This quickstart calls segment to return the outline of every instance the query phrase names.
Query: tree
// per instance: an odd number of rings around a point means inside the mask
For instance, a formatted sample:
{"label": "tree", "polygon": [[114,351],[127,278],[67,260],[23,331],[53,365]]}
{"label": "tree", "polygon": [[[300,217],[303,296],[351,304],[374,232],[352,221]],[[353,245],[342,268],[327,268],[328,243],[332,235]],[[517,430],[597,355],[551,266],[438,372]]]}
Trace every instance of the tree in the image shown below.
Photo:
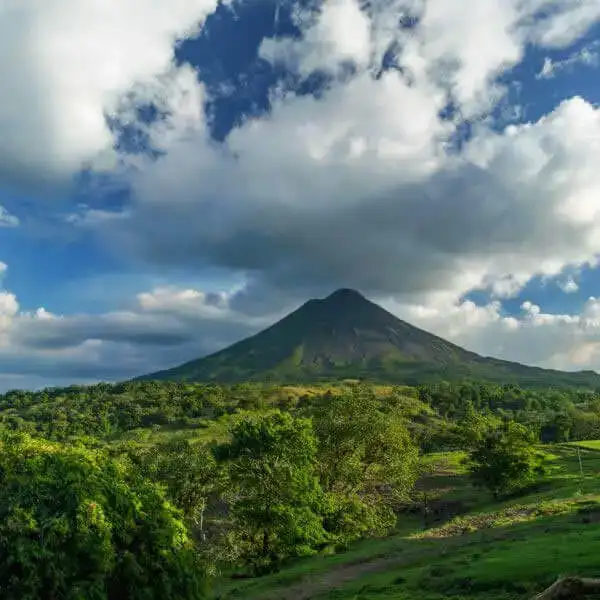
{"label": "tree", "polygon": [[237,554],[243,557],[258,571],[270,568],[285,557],[311,554],[326,538],[321,516],[323,496],[319,485],[315,467],[316,443],[310,421],[277,410],[257,415],[244,415],[236,421],[231,430],[231,440],[215,449],[218,460],[226,462],[231,485],[226,496],[229,502],[232,524],[229,534],[230,545],[235,545]]}
{"label": "tree", "polygon": [[167,502],[158,486],[130,472],[121,464],[95,451],[76,447],[68,447],[14,433],[0,442],[0,586],[2,597],[7,600],[83,599],[96,600],[184,598],[189,600],[203,597],[201,581],[187,533],[177,510]]}
{"label": "tree", "polygon": [[322,486],[327,495],[330,510],[326,523],[328,531],[343,536],[346,540],[358,537],[366,533],[383,533],[395,524],[394,504],[407,496],[414,484],[417,474],[418,452],[410,436],[401,413],[393,409],[387,412],[381,410],[379,401],[372,389],[365,386],[356,386],[350,393],[330,396],[317,406],[314,413],[314,425],[318,441],[319,474]]}
{"label": "tree", "polygon": [[471,478],[476,485],[489,489],[496,499],[504,494],[517,490],[533,480],[535,476],[543,472],[543,455],[536,450],[534,435],[522,425],[510,421],[504,426],[488,430],[475,444],[468,458]]}
{"label": "tree", "polygon": [[571,412],[564,411],[552,415],[541,428],[541,436],[543,441],[548,442],[564,442],[570,439],[574,425],[574,421]]}
{"label": "tree", "polygon": [[463,448],[472,448],[478,444],[487,434],[492,429],[500,426],[501,420],[486,412],[476,410],[471,401],[468,401],[465,405],[463,418],[460,422],[458,435],[462,444]]}
{"label": "tree", "polygon": [[129,451],[128,455],[140,472],[153,481],[157,481],[165,485],[168,497],[182,511],[193,531],[202,540],[206,539],[205,524],[205,513],[209,496],[218,490],[221,484],[221,472],[209,447],[180,438],[173,438],[152,446],[135,447]]}

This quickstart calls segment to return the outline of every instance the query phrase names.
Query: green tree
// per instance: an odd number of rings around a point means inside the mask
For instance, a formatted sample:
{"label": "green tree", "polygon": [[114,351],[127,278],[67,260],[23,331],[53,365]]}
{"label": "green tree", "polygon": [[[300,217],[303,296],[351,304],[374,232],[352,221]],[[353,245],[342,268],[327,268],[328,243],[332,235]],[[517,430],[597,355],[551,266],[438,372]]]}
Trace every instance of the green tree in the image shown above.
{"label": "green tree", "polygon": [[129,451],[128,455],[140,472],[150,479],[164,484],[169,498],[175,505],[182,510],[192,530],[200,539],[205,540],[205,513],[210,495],[218,492],[222,484],[221,470],[215,460],[213,453],[209,447],[189,440],[176,437],[152,446],[135,447]]}
{"label": "green tree", "polygon": [[276,564],[285,557],[311,554],[326,538],[321,515],[323,497],[315,470],[316,444],[310,421],[302,418],[294,418],[288,413],[273,411],[268,413],[241,416],[231,428],[231,440],[215,449],[219,460],[227,462],[230,485],[226,498],[229,502],[232,525],[228,539],[238,555],[243,557],[258,571]]}
{"label": "green tree", "polygon": [[543,472],[543,455],[536,450],[534,435],[524,426],[510,421],[504,426],[488,430],[475,444],[468,457],[471,477],[475,485],[487,488],[497,498],[503,495],[521,488]]}
{"label": "green tree", "polygon": [[319,473],[322,486],[327,495],[330,510],[326,522],[327,530],[350,539],[369,533],[381,533],[393,526],[396,520],[393,510],[395,503],[406,498],[414,485],[418,468],[418,452],[410,436],[401,413],[393,409],[384,413],[373,390],[365,386],[356,386],[348,394],[331,395],[317,406],[314,413],[314,425],[318,440]]}
{"label": "green tree", "polygon": [[201,581],[187,533],[177,511],[165,499],[159,487],[129,471],[121,464],[96,452],[76,447],[67,447],[21,434],[13,435],[0,441],[0,587],[2,598],[9,600],[82,600],[117,600],[123,598],[146,600],[170,598],[194,599],[203,597]]}
{"label": "green tree", "polygon": [[470,399],[465,405],[463,418],[459,423],[459,438],[464,448],[472,448],[479,443],[487,434],[492,429],[500,426],[501,421],[496,417],[486,412],[476,410]]}
{"label": "green tree", "polygon": [[553,442],[562,442],[567,441],[571,438],[574,425],[574,420],[571,411],[564,411],[552,415],[541,428],[541,436],[544,441]]}

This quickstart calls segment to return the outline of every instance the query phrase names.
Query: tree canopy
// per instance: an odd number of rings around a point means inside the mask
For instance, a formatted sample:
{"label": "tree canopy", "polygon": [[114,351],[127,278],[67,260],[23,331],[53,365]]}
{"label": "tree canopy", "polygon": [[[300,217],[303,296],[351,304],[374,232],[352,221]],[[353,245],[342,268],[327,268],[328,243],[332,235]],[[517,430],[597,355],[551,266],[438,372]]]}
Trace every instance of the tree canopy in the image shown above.
{"label": "tree canopy", "polygon": [[179,511],[166,501],[160,487],[127,470],[125,466],[97,452],[78,447],[66,447],[20,434],[6,437],[0,442],[0,595],[7,600],[65,599],[70,600],[115,600],[125,598],[144,600],[171,598],[194,599],[203,597],[201,577]]}

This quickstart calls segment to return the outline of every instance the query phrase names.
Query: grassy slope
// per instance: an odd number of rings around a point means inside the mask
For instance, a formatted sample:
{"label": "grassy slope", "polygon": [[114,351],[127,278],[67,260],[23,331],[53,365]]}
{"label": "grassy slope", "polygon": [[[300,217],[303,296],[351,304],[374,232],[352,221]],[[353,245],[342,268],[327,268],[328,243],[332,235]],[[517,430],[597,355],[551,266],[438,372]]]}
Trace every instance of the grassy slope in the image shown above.
{"label": "grassy slope", "polygon": [[227,350],[222,354],[212,355],[163,371],[139,377],[140,380],[164,380],[226,383],[253,382],[275,382],[291,384],[319,381],[338,381],[347,378],[359,378],[366,381],[383,383],[412,385],[469,379],[498,383],[508,383],[517,384],[524,388],[550,387],[560,389],[595,389],[600,387],[600,376],[594,372],[566,372],[544,369],[482,357],[469,361],[458,361],[444,365],[434,362],[411,360],[394,360],[392,352],[382,356],[376,367],[372,361],[323,364],[298,365],[298,354],[302,351],[302,347],[294,347],[287,356],[282,353],[280,360],[267,366],[259,365],[255,355],[246,356],[237,354],[238,349]]}
{"label": "grassy slope", "polygon": [[584,475],[581,479],[576,449],[568,444],[551,448],[551,472],[523,497],[494,504],[486,493],[472,489],[460,465],[460,455],[455,453],[429,457],[430,474],[421,481],[420,488],[439,501],[463,503],[466,513],[424,530],[421,519],[406,517],[401,519],[402,530],[386,539],[363,541],[344,554],[314,557],[296,562],[275,575],[254,580],[222,582],[215,596],[221,599],[275,600],[321,598],[345,600],[378,599],[444,600],[461,598],[499,600],[527,598],[548,585],[561,574],[600,575],[600,479],[600,451],[583,447],[580,451]]}
{"label": "grassy slope", "polygon": [[600,440],[588,440],[586,441],[572,442],[568,445],[576,446],[590,450],[595,450],[600,451]]}

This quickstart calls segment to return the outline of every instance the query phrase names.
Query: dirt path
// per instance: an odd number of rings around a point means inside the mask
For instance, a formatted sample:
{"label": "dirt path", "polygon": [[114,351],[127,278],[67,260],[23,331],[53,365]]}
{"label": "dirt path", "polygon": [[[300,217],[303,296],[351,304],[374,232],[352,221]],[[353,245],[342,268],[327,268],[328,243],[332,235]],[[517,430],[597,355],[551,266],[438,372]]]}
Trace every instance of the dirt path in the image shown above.
{"label": "dirt path", "polygon": [[254,600],[313,600],[321,597],[329,591],[339,588],[368,574],[421,564],[428,559],[448,552],[451,547],[458,544],[464,545],[464,540],[449,540],[442,545],[438,544],[428,544],[418,549],[414,548],[398,549],[387,555],[374,557],[340,565],[323,572],[307,575],[296,581],[285,586],[270,590],[260,595],[252,596]]}
{"label": "dirt path", "polygon": [[308,575],[284,588],[273,590],[258,597],[257,600],[311,600],[329,591],[340,587],[367,574],[380,571],[384,571],[390,568],[397,567],[402,561],[399,556],[371,560],[367,562],[343,565],[325,572],[312,575]]}
{"label": "dirt path", "polygon": [[[421,565],[430,560],[447,554],[457,547],[465,548],[472,545],[481,545],[481,538],[466,539],[461,535],[444,539],[430,539],[428,544],[426,540],[421,540],[425,544],[419,548],[413,547],[398,549],[387,555],[380,555],[372,558],[339,565],[326,571],[306,575],[299,579],[284,586],[274,588],[259,595],[252,595],[253,600],[315,600],[322,597],[328,592],[339,588],[366,575],[389,570],[397,570],[401,568],[410,568],[416,565]],[[486,531],[488,541],[505,539],[507,535],[505,531]]]}
{"label": "dirt path", "polygon": [[[311,600],[319,597],[331,590],[337,589],[345,584],[369,574],[411,565],[433,555],[438,555],[444,551],[440,545],[423,547],[418,550],[414,548],[399,549],[390,554],[375,556],[339,565],[326,571],[303,576],[300,580],[253,597],[257,600]],[[452,516],[465,511],[461,502],[435,503],[431,505],[440,510],[440,514],[434,514],[443,521],[447,520]],[[455,538],[445,542],[444,546],[450,546],[456,544],[464,544],[463,540]]]}

